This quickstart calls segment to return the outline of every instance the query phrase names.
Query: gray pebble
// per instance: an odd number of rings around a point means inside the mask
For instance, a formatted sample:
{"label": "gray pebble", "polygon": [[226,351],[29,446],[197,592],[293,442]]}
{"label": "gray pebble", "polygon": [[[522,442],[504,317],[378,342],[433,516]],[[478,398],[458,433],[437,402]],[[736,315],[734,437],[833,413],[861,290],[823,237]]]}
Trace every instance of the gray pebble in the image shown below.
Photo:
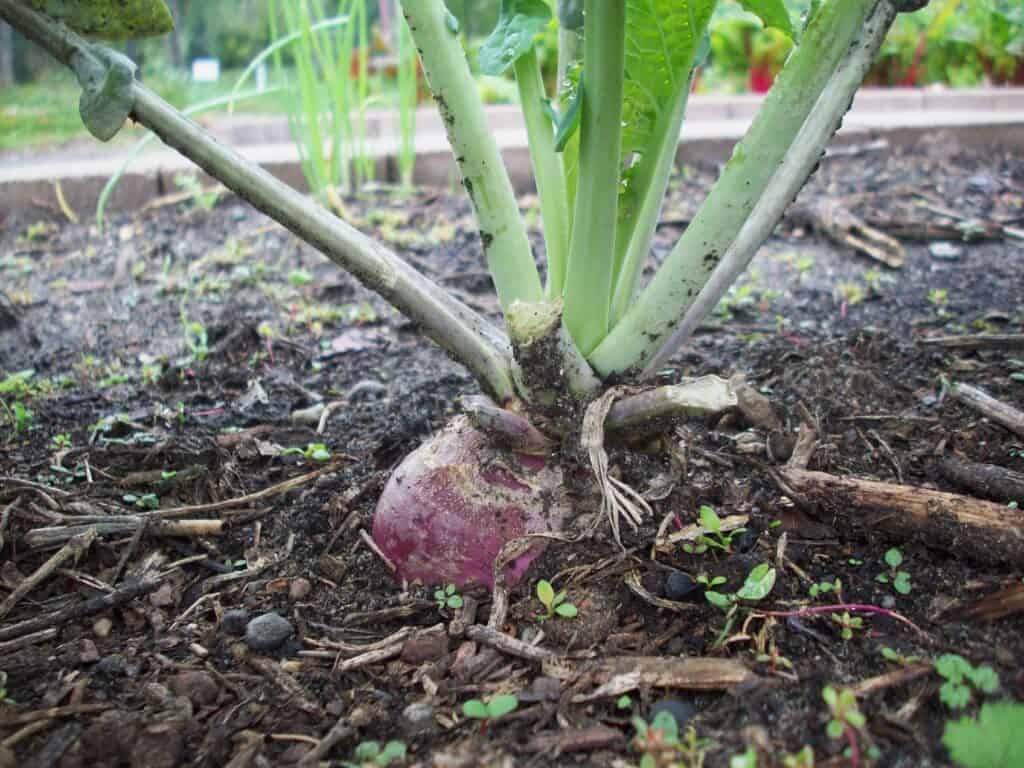
{"label": "gray pebble", "polygon": [[428,702],[415,702],[405,707],[402,711],[401,727],[403,733],[407,736],[414,736],[436,730],[435,707]]}
{"label": "gray pebble", "polygon": [[261,651],[268,651],[277,648],[294,633],[294,628],[288,620],[276,613],[270,612],[259,616],[251,620],[248,624],[245,631],[245,642],[252,650]]}
{"label": "gray pebble", "polygon": [[233,609],[225,612],[221,620],[220,626],[223,631],[229,635],[238,636],[245,634],[250,618],[248,612],[242,609]]}

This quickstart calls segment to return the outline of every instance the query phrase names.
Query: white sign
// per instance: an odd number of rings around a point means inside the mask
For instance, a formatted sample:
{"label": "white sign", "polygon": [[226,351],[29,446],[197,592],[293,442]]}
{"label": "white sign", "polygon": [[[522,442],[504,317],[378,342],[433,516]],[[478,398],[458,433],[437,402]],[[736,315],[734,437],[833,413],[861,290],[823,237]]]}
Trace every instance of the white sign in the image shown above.
{"label": "white sign", "polygon": [[191,77],[194,82],[218,82],[220,75],[220,64],[219,59],[213,58],[198,58],[192,61],[191,68]]}

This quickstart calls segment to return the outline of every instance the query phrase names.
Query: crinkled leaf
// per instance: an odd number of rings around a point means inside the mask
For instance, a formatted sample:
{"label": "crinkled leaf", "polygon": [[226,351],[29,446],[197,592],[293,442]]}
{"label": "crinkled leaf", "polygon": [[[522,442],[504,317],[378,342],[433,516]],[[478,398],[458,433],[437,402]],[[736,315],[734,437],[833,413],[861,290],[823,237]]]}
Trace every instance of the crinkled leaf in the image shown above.
{"label": "crinkled leaf", "polygon": [[977,721],[966,717],[958,721],[947,721],[942,740],[954,762],[965,768],[998,768],[1024,765],[1024,705],[1017,703],[1002,702],[983,704]]}
{"label": "crinkled leaf", "polygon": [[160,36],[173,30],[173,18],[164,0],[29,0],[30,7],[64,23],[73,30],[88,36],[109,39],[127,39]]}
{"label": "crinkled leaf", "polygon": [[795,37],[791,18],[785,6],[784,0],[738,0],[744,9],[758,16],[766,27],[773,27],[783,32],[791,38]]}
{"label": "crinkled leaf", "polygon": [[547,23],[551,18],[551,11],[545,0],[502,0],[500,14],[496,27],[481,46],[478,52],[478,62],[481,73],[489,75],[501,75],[521,56],[532,47],[534,37]]}
{"label": "crinkled leaf", "polygon": [[650,150],[655,126],[663,110],[670,109],[675,94],[686,85],[696,52],[716,4],[716,0],[627,0],[622,148],[624,154]]}

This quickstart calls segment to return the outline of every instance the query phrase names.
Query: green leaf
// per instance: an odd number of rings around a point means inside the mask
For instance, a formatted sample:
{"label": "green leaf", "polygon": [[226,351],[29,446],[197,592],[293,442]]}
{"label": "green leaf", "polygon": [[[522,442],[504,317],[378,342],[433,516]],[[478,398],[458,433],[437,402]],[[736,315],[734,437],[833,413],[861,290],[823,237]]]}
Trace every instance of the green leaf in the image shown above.
{"label": "green leaf", "polygon": [[458,609],[462,607],[464,603],[463,598],[459,595],[453,595],[447,598],[447,606],[452,609]]}
{"label": "green leaf", "polygon": [[966,718],[947,722],[942,740],[954,762],[965,768],[997,768],[1024,765],[1024,705],[1008,702],[983,704],[977,720]]}
{"label": "green leaf", "polygon": [[75,31],[89,36],[107,39],[127,39],[165,35],[173,29],[173,18],[164,0],[29,0],[30,7],[62,22]]}
{"label": "green leaf", "polygon": [[655,716],[650,725],[651,729],[661,732],[663,740],[667,742],[674,742],[678,740],[678,724],[674,716],[668,711],[662,710]]}
{"label": "green leaf", "polygon": [[699,510],[699,517],[702,527],[708,531],[714,533],[719,533],[721,530],[721,520],[712,507],[706,505],[702,505]]}
{"label": "green leaf", "polygon": [[464,715],[468,718],[485,720],[489,718],[489,714],[487,706],[480,699],[471,699],[463,703],[462,709]]}
{"label": "green leaf", "polygon": [[992,667],[987,665],[983,665],[972,669],[967,673],[967,677],[976,688],[983,693],[990,694],[996,692],[1000,687],[1000,680],[998,675]]}
{"label": "green leaf", "polygon": [[572,92],[567,106],[561,115],[556,119],[556,132],[554,145],[555,151],[560,153],[564,151],[570,139],[575,135],[579,128],[582,112],[582,90],[577,83]]}
{"label": "green leaf", "polygon": [[546,580],[539,580],[536,587],[536,594],[541,603],[546,607],[550,608],[553,603],[555,595],[552,585]]}
{"label": "green leaf", "polygon": [[903,595],[911,594],[912,588],[909,573],[900,570],[896,575],[893,581],[893,586],[895,591]]}
{"label": "green leaf", "polygon": [[834,719],[829,721],[826,728],[826,733],[830,739],[837,740],[843,736],[844,731],[843,724],[839,721]]}
{"label": "green leaf", "polygon": [[967,705],[970,701],[970,691],[969,687],[961,683],[948,681],[939,688],[939,695],[940,699],[945,705],[951,709],[961,709]]}
{"label": "green leaf", "polygon": [[775,569],[770,567],[768,563],[762,563],[751,570],[744,583],[736,595],[740,599],[755,601],[763,599],[769,594],[775,583],[777,574]]}
{"label": "green leaf", "polygon": [[899,549],[895,548],[891,548],[885,552],[884,558],[886,563],[891,568],[896,568],[902,564],[903,560],[903,556]]}
{"label": "green leaf", "polygon": [[721,609],[726,610],[731,607],[732,604],[731,595],[728,595],[714,591],[705,591],[705,596],[709,603]]}
{"label": "green leaf", "polygon": [[518,705],[518,701],[517,696],[506,694],[495,696],[489,700],[486,706],[488,714],[491,719],[497,719],[517,709]]}
{"label": "green leaf", "polygon": [[500,14],[496,27],[481,46],[478,52],[478,62],[480,70],[483,74],[497,76],[503,74],[515,61],[532,47],[534,37],[547,23],[551,18],[551,11],[545,0],[502,0]]}
{"label": "green leaf", "polygon": [[960,682],[973,669],[969,662],[961,656],[957,654],[944,654],[935,660],[934,667],[937,673],[951,682]]}
{"label": "green leaf", "polygon": [[379,742],[373,740],[361,742],[355,749],[353,755],[356,760],[363,761],[367,761],[372,760],[380,754],[381,750]]}
{"label": "green leaf", "polygon": [[784,0],[738,0],[744,9],[758,16],[766,27],[773,27],[781,31],[791,38],[795,37],[791,19],[785,5]]}
{"label": "green leaf", "polygon": [[578,609],[573,603],[563,603],[556,606],[555,612],[560,616],[567,618],[575,618],[578,614]]}

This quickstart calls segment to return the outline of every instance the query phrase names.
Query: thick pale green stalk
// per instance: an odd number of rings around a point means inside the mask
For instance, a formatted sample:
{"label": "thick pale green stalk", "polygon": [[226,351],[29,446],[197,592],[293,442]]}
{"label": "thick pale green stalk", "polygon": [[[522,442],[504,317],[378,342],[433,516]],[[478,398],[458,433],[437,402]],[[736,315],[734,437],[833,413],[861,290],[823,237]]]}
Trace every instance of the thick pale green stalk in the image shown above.
{"label": "thick pale green stalk", "polygon": [[446,10],[443,0],[406,0],[402,6],[427,79],[436,101],[467,191],[474,208],[489,269],[502,307],[506,311],[515,300],[538,302],[543,296],[540,280],[512,187],[495,139],[488,125],[484,108],[454,27],[454,18]]}
{"label": "thick pale green stalk", "polygon": [[670,108],[664,110],[654,133],[657,140],[631,180],[640,193],[637,198],[641,205],[619,222],[616,234],[616,282],[611,311],[611,323],[613,327],[623,317],[634,297],[636,283],[642,271],[652,243],[671,173],[674,166],[680,133],[692,80],[692,73],[676,96]]}
{"label": "thick pale green stalk", "polygon": [[814,15],[797,49],[791,55],[742,141],[735,148],[732,156],[695,217],[649,285],[588,359],[601,376],[643,367],[665,343],[725,253],[762,195],[836,68],[858,34],[875,0],[827,0]]}
{"label": "thick pale green stalk", "polygon": [[573,218],[574,222],[564,297],[565,301],[564,322],[580,350],[586,355],[605,337],[609,324],[620,162],[624,53],[625,0],[585,0],[584,63],[581,84],[583,98],[580,131],[579,173]]}
{"label": "thick pale green stalk", "polygon": [[[370,239],[269,174],[220,143],[138,82],[132,85],[134,107],[132,117],[237,194],[323,252],[423,328],[426,334],[468,368],[499,402],[514,398],[509,347],[489,322],[439,288],[377,242]],[[0,18],[6,21],[70,68],[77,59],[88,59],[94,67],[103,64],[88,42],[17,0],[0,0]]]}
{"label": "thick pale green stalk", "polygon": [[763,242],[771,233],[790,201],[794,199],[819,160],[827,144],[838,128],[845,111],[876,57],[897,11],[892,0],[880,0],[865,23],[859,39],[852,45],[815,105],[814,109],[795,139],[793,149],[786,155],[771,182],[709,280],[672,335],[649,363],[643,374],[650,375],[673,354],[715,307],[739,275],[749,264]]}
{"label": "thick pale green stalk", "polygon": [[544,113],[543,104],[546,97],[538,60],[534,48],[530,50],[513,63],[525,122],[527,129],[530,154],[540,202],[546,248],[548,269],[546,292],[549,301],[562,295],[569,243],[569,222],[568,201],[561,156],[555,152],[553,127],[550,118]]}

